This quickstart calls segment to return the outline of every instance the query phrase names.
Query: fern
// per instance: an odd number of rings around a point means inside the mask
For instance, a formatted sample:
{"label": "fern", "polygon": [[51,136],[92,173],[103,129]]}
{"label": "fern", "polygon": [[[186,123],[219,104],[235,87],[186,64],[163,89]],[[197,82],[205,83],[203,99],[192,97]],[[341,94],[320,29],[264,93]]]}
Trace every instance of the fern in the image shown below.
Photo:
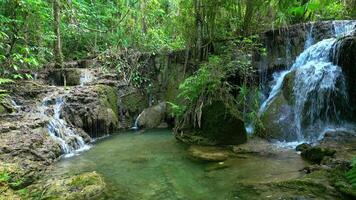
{"label": "fern", "polygon": [[354,158],[352,162],[352,167],[346,174],[347,179],[348,179],[351,184],[353,188],[356,188],[356,158]]}

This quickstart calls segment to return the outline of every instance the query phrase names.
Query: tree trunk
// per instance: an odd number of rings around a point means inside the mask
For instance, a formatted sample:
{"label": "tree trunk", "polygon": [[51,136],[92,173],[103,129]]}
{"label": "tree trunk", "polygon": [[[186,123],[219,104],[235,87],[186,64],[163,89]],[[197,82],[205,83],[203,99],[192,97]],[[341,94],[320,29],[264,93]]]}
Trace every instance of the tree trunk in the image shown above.
{"label": "tree trunk", "polygon": [[201,12],[202,8],[202,4],[201,0],[196,0],[194,1],[195,5],[195,11],[196,29],[196,54],[195,58],[199,61],[203,58],[201,58],[202,56],[201,52],[202,50],[202,44],[203,40],[202,37],[203,25],[203,21]]}
{"label": "tree trunk", "polygon": [[248,35],[250,30],[249,30],[252,17],[253,17],[254,5],[255,2],[250,0],[247,0],[246,5],[246,11],[244,16],[243,27],[242,25],[243,29],[243,31],[242,29],[244,35]]}
{"label": "tree trunk", "polygon": [[140,5],[141,15],[142,15],[141,20],[142,31],[144,35],[145,34],[146,36],[147,30],[147,25],[146,18],[145,14],[146,14],[145,10],[146,8],[146,4],[145,0],[142,0]]}
{"label": "tree trunk", "polygon": [[53,0],[53,4],[54,28],[54,32],[56,36],[56,38],[54,42],[54,51],[55,67],[61,69],[61,73],[63,77],[63,85],[66,86],[66,78],[65,73],[63,67],[63,62],[61,38],[60,26],[61,20],[60,8],[61,4],[60,5],[60,0]]}
{"label": "tree trunk", "polygon": [[56,36],[56,38],[54,42],[54,52],[55,66],[58,68],[62,68],[63,60],[61,48],[62,44],[61,43],[60,22],[61,22],[60,9],[60,0],[53,0],[53,11],[54,21],[53,26],[54,24],[54,32]]}

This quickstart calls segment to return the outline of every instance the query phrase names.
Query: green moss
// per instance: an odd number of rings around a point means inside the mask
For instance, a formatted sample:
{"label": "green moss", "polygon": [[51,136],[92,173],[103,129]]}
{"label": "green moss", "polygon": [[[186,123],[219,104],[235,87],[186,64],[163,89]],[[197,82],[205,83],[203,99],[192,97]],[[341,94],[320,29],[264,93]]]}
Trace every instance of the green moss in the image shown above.
{"label": "green moss", "polygon": [[266,131],[262,136],[265,136],[265,138],[274,139],[280,138],[284,134],[283,129],[280,125],[275,123],[274,120],[279,118],[278,115],[280,114],[280,110],[282,105],[288,104],[286,99],[285,99],[283,95],[279,94],[273,101],[266,110],[261,117],[261,120],[263,124]]}
{"label": "green moss", "polygon": [[7,183],[10,179],[11,178],[8,172],[6,171],[1,171],[0,174],[0,183]]}
{"label": "green moss", "polygon": [[83,188],[88,186],[90,185],[94,185],[101,181],[101,180],[100,176],[96,176],[92,174],[88,174],[87,176],[76,176],[70,181],[68,185],[71,187],[79,188]]}
{"label": "green moss", "polygon": [[118,97],[116,89],[113,87],[105,85],[98,85],[96,86],[96,90],[99,94],[99,97],[102,104],[109,108],[111,108],[114,112],[117,117],[119,114],[118,106],[117,105],[118,101]]}
{"label": "green moss", "polygon": [[290,72],[292,73],[287,74],[285,78],[283,83],[283,87],[282,89],[284,98],[285,98],[289,105],[294,105],[295,99],[295,97],[293,91],[294,82],[295,76],[295,72]]}
{"label": "green moss", "polygon": [[0,104],[0,114],[2,114],[6,113],[6,111],[5,107]]}
{"label": "green moss", "polygon": [[140,112],[145,108],[147,107],[147,102],[145,98],[143,96],[136,92],[137,93],[134,93],[124,97],[122,100],[123,103],[126,109],[131,113],[135,113]]}

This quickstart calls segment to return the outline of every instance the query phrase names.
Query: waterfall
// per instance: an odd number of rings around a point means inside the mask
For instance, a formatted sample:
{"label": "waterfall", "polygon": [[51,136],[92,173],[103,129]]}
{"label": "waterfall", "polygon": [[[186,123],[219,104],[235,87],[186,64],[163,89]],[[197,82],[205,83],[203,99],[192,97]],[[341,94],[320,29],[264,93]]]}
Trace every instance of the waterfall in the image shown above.
{"label": "waterfall", "polygon": [[[294,124],[290,125],[294,127],[294,134],[295,142],[312,141],[320,139],[324,129],[341,124],[344,111],[346,112],[348,103],[345,80],[340,67],[333,64],[330,56],[333,52],[337,39],[333,38],[325,39],[312,45],[313,41],[312,31],[314,26],[312,24],[305,42],[305,49],[296,59],[293,65],[287,70],[274,74],[273,86],[268,97],[261,105],[259,112],[260,117],[265,112],[273,101],[280,93],[285,77],[289,74],[294,73],[293,93],[294,99],[293,109],[294,115]],[[346,22],[334,23],[334,36],[338,37],[347,35],[355,28],[356,22]]]}
{"label": "waterfall", "polygon": [[[76,134],[73,129],[69,127],[65,120],[61,118],[61,114],[62,108],[64,104],[64,100],[63,96],[62,96],[55,98],[55,104],[53,110],[53,115],[49,116],[49,123],[47,126],[49,135],[57,142],[60,144],[62,152],[66,157],[71,156],[78,152],[89,149],[91,147],[87,145],[86,145],[82,137]],[[43,103],[43,107],[47,107],[48,109],[48,104],[47,102],[48,98],[45,98]]]}
{"label": "waterfall", "polygon": [[134,125],[131,129],[134,130],[138,130],[140,128],[138,122],[139,124],[139,120],[142,114],[141,112],[136,119]]}
{"label": "waterfall", "polygon": [[80,86],[84,86],[85,84],[91,82],[93,79],[93,77],[91,73],[87,70],[82,70],[80,78]]}
{"label": "waterfall", "polygon": [[310,28],[307,33],[307,37],[305,42],[304,49],[306,49],[310,47],[312,44],[313,46],[314,41],[313,34],[314,23],[310,23]]}

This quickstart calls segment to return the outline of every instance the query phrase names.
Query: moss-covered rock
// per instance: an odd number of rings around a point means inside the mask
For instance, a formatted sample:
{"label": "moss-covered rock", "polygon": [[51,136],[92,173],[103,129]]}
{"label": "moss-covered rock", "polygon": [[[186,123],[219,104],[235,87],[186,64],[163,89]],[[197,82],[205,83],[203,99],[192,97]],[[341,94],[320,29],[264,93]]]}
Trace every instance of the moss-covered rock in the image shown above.
{"label": "moss-covered rock", "polygon": [[110,86],[104,85],[96,85],[95,87],[95,91],[98,93],[100,102],[108,108],[111,108],[117,117],[119,113],[117,103],[118,105],[118,97],[116,88]]}
{"label": "moss-covered rock", "polygon": [[274,98],[269,104],[265,111],[261,117],[262,124],[263,124],[265,129],[262,135],[258,135],[267,139],[290,140],[294,140],[295,127],[293,126],[294,122],[294,107],[293,107],[295,100],[293,89],[294,82],[295,76],[295,72],[289,72],[285,77],[283,81],[281,90]]}
{"label": "moss-covered rock", "polygon": [[265,129],[265,135],[262,136],[267,139],[280,139],[293,140],[293,137],[294,127],[291,125],[294,124],[294,111],[292,106],[288,102],[284,96],[283,93],[279,93],[275,98],[270,104],[264,113],[262,114],[261,119]]}
{"label": "moss-covered rock", "polygon": [[64,117],[70,122],[77,127],[81,128],[93,138],[100,137],[106,134],[109,134],[118,129],[119,129],[119,123],[118,116],[119,118],[118,97],[117,92],[115,87],[110,86],[106,85],[98,84],[99,85],[90,86],[83,88],[82,87],[74,88],[66,97],[66,103],[64,106]]}
{"label": "moss-covered rock", "polygon": [[98,173],[94,172],[90,172],[67,178],[56,180],[50,180],[48,184],[46,189],[44,190],[43,199],[58,199],[79,200],[91,200],[89,199],[95,200],[101,198],[105,191],[106,185],[102,177]]}
{"label": "moss-covered rock", "polygon": [[325,157],[329,156],[329,157],[333,156],[336,152],[337,151],[328,148],[316,147],[311,147],[307,148],[307,147],[302,150],[301,155],[303,158],[311,162],[316,163],[320,163]]}
{"label": "moss-covered rock", "polygon": [[265,183],[240,183],[236,185],[236,189],[233,196],[237,199],[249,200],[268,199],[286,199],[290,200],[295,199],[314,199],[318,200],[349,199],[354,199],[354,196],[350,195],[350,193],[345,193],[341,191],[338,185],[343,184],[347,184],[343,189],[349,188],[350,185],[344,182],[344,169],[335,168],[335,169],[326,170],[326,169],[319,170],[300,178],[287,181],[281,181]]}
{"label": "moss-covered rock", "polygon": [[8,99],[2,99],[4,100],[0,100],[0,115],[2,114],[6,114],[10,113],[15,112],[16,109],[11,104]]}
{"label": "moss-covered rock", "polygon": [[224,103],[220,101],[216,101],[211,104],[206,106],[202,109],[201,124],[201,135],[216,142],[216,144],[222,145],[237,144],[241,144],[247,142],[247,136],[244,122],[237,114],[232,112]]}

